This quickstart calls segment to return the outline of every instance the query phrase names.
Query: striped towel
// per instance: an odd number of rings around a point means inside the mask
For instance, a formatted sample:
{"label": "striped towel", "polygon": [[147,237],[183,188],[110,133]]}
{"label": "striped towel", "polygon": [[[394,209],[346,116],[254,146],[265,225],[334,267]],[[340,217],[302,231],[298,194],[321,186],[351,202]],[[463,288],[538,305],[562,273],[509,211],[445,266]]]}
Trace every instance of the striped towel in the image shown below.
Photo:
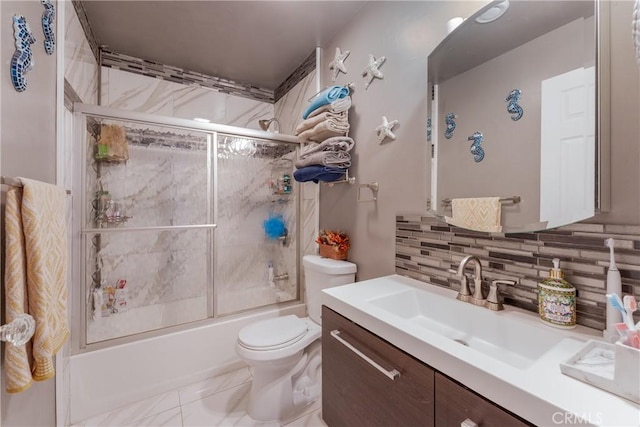
{"label": "striped towel", "polygon": [[32,340],[23,346],[6,345],[5,352],[6,390],[10,393],[17,393],[29,388],[33,380],[42,381],[54,376],[53,356],[58,352],[68,337],[66,272],[67,266],[67,237],[65,213],[65,191],[56,186],[22,178],[23,188],[10,187],[7,192],[6,215],[6,248],[5,277],[6,312],[7,322],[12,321],[18,314],[29,313],[34,317],[36,324],[35,334]]}

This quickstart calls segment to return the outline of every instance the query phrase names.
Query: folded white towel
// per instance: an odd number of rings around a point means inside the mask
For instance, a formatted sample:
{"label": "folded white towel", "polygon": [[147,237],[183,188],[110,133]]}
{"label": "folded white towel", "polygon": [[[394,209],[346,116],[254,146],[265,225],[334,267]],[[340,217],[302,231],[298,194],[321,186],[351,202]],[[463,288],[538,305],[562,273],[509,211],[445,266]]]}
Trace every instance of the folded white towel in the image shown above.
{"label": "folded white towel", "polygon": [[333,120],[337,122],[343,122],[348,124],[348,111],[339,112],[326,111],[324,112],[309,118],[305,120],[298,125],[295,130],[295,135],[298,135],[303,132],[307,130],[312,128],[321,122],[325,120]]}
{"label": "folded white towel", "polygon": [[327,151],[344,151],[348,152],[352,149],[355,144],[354,140],[352,138],[344,136],[338,136],[340,137],[335,137],[324,140],[322,143],[313,143],[306,146],[301,150],[300,154],[300,158],[304,158],[309,155],[316,152]]}
{"label": "folded white towel", "polygon": [[348,97],[338,99],[334,101],[330,104],[325,105],[311,112],[307,118],[307,119],[322,113],[329,111],[336,113],[346,111],[351,107],[351,96],[346,96]]}
{"label": "folded white towel", "polygon": [[328,138],[347,134],[349,130],[349,123],[345,121],[338,121],[331,119],[322,121],[313,127],[299,134],[298,137],[304,140],[308,140],[320,142]]}
{"label": "folded white towel", "polygon": [[295,162],[295,168],[301,168],[313,165],[319,165],[342,168],[349,168],[351,164],[350,160],[351,158],[350,154],[345,151],[321,151],[319,152],[312,153],[300,159]]}

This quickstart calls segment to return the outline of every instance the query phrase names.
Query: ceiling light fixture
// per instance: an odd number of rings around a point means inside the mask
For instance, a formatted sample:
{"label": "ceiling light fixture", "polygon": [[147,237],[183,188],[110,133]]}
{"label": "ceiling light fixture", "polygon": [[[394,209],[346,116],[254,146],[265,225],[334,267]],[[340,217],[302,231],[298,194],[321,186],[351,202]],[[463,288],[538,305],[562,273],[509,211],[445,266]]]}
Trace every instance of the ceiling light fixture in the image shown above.
{"label": "ceiling light fixture", "polygon": [[272,119],[262,119],[258,121],[258,123],[260,127],[263,131],[267,131],[271,123],[275,122],[277,125],[277,129],[273,131],[278,134],[280,130],[280,125],[279,121],[275,118],[270,118]]}
{"label": "ceiling light fixture", "polygon": [[492,22],[498,19],[506,12],[510,5],[509,0],[505,0],[492,6],[479,16],[474,19],[478,23],[483,24]]}

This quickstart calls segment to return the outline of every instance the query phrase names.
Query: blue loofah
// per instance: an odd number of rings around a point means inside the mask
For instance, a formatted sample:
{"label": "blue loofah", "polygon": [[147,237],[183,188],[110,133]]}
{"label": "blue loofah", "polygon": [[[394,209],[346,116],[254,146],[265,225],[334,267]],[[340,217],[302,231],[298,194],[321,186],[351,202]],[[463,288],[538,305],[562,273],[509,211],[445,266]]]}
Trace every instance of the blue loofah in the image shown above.
{"label": "blue loofah", "polygon": [[283,218],[280,214],[276,216],[271,216],[266,220],[264,221],[263,226],[267,238],[272,239],[277,239],[285,235],[285,223]]}

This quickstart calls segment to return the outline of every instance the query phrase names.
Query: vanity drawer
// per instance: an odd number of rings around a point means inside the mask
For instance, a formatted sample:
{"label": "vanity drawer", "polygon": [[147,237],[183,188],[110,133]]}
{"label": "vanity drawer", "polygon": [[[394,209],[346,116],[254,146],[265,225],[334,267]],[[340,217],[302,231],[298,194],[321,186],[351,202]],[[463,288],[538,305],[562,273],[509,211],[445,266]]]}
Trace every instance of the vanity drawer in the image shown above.
{"label": "vanity drawer", "polygon": [[438,427],[460,427],[463,422],[468,419],[481,427],[517,427],[530,425],[467,388],[459,384],[438,372],[435,376],[435,387],[437,391],[435,409],[435,422]]}
{"label": "vanity drawer", "polygon": [[[323,305],[322,314],[322,413],[324,421],[331,427],[346,427],[433,426],[434,414],[434,371],[416,359]],[[394,369],[400,374],[392,380]]]}

